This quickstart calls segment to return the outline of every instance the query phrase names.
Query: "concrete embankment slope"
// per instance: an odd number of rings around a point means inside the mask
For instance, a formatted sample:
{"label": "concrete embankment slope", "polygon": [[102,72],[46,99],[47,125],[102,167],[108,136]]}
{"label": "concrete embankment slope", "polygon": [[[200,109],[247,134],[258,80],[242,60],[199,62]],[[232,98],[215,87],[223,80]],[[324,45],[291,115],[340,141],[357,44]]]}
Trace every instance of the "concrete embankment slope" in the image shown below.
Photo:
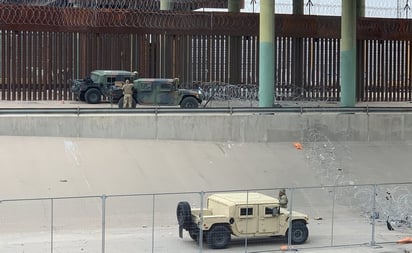
{"label": "concrete embankment slope", "polygon": [[[312,114],[238,115],[84,115],[77,116],[51,115],[0,115],[0,156],[1,162],[0,199],[102,195],[125,194],[214,191],[219,190],[315,186],[338,184],[391,183],[410,181],[412,174],[410,167],[412,160],[412,120],[410,114],[345,114],[318,113]],[[33,252],[46,252],[42,247],[49,246],[50,201],[31,201],[17,202],[1,201],[0,211],[2,219],[1,234],[9,236],[0,247],[5,252],[9,249],[29,249]],[[70,235],[62,239],[68,246],[56,243],[57,247],[71,251],[95,248],[99,248],[100,232],[101,198],[92,198],[83,200],[54,200],[55,231],[63,231],[96,229],[97,238],[76,240]],[[151,224],[152,206],[152,197],[133,198],[107,198],[107,228],[139,227],[143,232],[137,234],[130,233],[130,239],[118,243],[128,251],[141,247],[143,243],[152,241],[146,227]],[[297,191],[294,206],[311,216],[309,247],[329,245],[332,198],[329,188]],[[347,194],[345,198],[338,194],[335,223],[336,244],[366,243],[370,240],[368,222],[359,214],[356,204],[349,201],[354,195]],[[176,203],[188,197],[198,205],[199,194],[194,193],[190,195],[174,195],[156,196],[156,224],[162,228],[155,233],[161,237],[155,243],[167,249],[171,247],[187,247],[186,251],[176,248],[175,252],[195,252],[195,244],[177,241],[175,211]],[[394,242],[402,235],[399,231],[389,233],[382,224],[377,231],[379,242]],[[254,244],[256,248],[265,249],[277,247],[271,244]],[[300,142],[304,149],[297,149],[294,142]],[[313,217],[324,217],[324,221],[313,221]],[[356,229],[365,236],[352,235]],[[381,252],[403,252],[404,248],[393,251],[386,250]],[[367,203],[369,195],[358,200]],[[43,230],[46,238],[37,239]],[[351,249],[345,249],[340,252],[356,252]],[[107,245],[112,245],[117,241],[112,239]],[[243,251],[235,247],[230,252]],[[356,188],[356,193],[362,193],[362,189]],[[35,234],[22,235],[31,231]]]}
{"label": "concrete embankment slope", "polygon": [[[351,183],[372,183],[409,181],[412,173],[409,169],[412,159],[412,114],[402,113],[345,114],[333,113],[280,113],[272,115],[243,114],[237,115],[224,114],[212,115],[197,114],[125,115],[0,115],[0,155],[3,173],[1,194],[8,197],[30,195],[38,197],[43,196],[165,192],[306,186],[337,183],[330,178],[335,172],[319,177],[327,169],[335,168],[346,173],[346,182]],[[294,141],[304,143],[304,150],[297,150],[293,145]]]}
{"label": "concrete embankment slope", "polygon": [[[293,142],[259,143],[207,142],[137,140],[86,138],[42,137],[22,137],[2,136],[0,140],[0,158],[2,162],[1,193],[1,199],[29,197],[72,196],[90,195],[198,191],[306,186],[317,186],[321,184],[333,184],[330,177],[338,170],[355,183],[405,182],[412,178],[410,167],[412,160],[412,143],[408,142],[383,143],[379,142],[338,142],[320,143],[316,148],[314,143],[304,143],[302,150],[295,149]],[[327,158],[333,152],[333,157]]]}

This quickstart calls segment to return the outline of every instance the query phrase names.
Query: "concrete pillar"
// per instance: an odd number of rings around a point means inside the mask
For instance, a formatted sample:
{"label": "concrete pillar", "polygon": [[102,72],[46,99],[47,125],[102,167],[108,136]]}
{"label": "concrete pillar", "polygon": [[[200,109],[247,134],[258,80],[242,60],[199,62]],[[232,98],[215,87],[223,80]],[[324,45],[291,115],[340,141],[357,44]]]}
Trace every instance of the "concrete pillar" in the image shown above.
{"label": "concrete pillar", "polygon": [[171,10],[171,1],[173,0],[160,0],[160,10]]}
{"label": "concrete pillar", "polygon": [[342,7],[341,30],[340,62],[341,86],[341,98],[340,105],[343,107],[350,107],[355,106],[356,100],[356,17],[356,0],[342,0]]}
{"label": "concrete pillar", "polygon": [[356,3],[357,17],[365,17],[365,0],[357,0]]}
{"label": "concrete pillar", "polygon": [[293,0],[293,14],[303,15],[304,13],[304,0]]}
{"label": "concrete pillar", "polygon": [[[364,98],[365,94],[364,88],[365,86],[365,77],[363,73],[364,73],[367,68],[367,45],[366,41],[362,40],[362,41],[358,40],[357,43],[356,50],[357,58],[356,63],[357,61],[357,66],[356,68],[358,72],[357,75],[356,93],[358,98],[362,100]],[[356,0],[356,15],[358,18],[361,17],[365,17],[365,0]]]}
{"label": "concrete pillar", "polygon": [[274,0],[260,0],[260,20],[259,43],[259,107],[274,107],[274,92],[275,72],[274,49],[274,34],[275,36],[274,27]]}
{"label": "concrete pillar", "polygon": [[228,0],[228,12],[230,12],[239,13],[240,11],[240,0]]}

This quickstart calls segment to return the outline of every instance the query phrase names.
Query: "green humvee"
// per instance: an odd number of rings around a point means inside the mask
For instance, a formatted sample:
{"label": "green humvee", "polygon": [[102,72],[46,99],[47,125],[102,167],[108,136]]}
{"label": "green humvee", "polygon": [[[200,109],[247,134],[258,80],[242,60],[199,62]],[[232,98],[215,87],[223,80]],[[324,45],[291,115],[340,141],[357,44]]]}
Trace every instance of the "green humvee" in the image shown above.
{"label": "green humvee", "polygon": [[[140,78],[133,81],[133,91],[134,89],[132,107],[135,108],[136,104],[147,105],[161,105],[174,106],[178,105],[182,108],[198,108],[204,99],[205,95],[202,89],[193,90],[187,89],[179,89],[179,79],[168,79]],[[114,100],[118,100],[118,107],[123,109],[123,96],[121,88],[119,86],[118,89],[113,92],[113,96]]]}
{"label": "green humvee", "polygon": [[231,193],[214,194],[208,197],[207,202],[207,208],[203,209],[191,209],[189,203],[184,201],[178,203],[176,213],[179,226],[179,236],[183,237],[183,229],[187,230],[191,238],[197,242],[199,238],[201,230],[204,238],[210,248],[218,249],[227,247],[231,239],[231,235],[250,238],[255,237],[288,236],[289,226],[289,219],[292,223],[291,240],[293,244],[299,244],[303,243],[307,240],[309,233],[307,225],[309,219],[307,215],[299,212],[293,211],[290,217],[290,213],[286,208],[281,208],[278,199],[259,193],[242,193],[237,192]]}
{"label": "green humvee", "polygon": [[117,102],[116,97],[112,97],[113,90],[115,89],[115,84],[124,82],[127,80],[132,81],[137,78],[137,72],[133,72],[121,70],[93,70],[87,78],[81,79],[72,80],[72,85],[71,89],[77,99],[81,101],[86,101],[87,103],[94,104],[100,103],[102,96],[109,98],[114,102]]}

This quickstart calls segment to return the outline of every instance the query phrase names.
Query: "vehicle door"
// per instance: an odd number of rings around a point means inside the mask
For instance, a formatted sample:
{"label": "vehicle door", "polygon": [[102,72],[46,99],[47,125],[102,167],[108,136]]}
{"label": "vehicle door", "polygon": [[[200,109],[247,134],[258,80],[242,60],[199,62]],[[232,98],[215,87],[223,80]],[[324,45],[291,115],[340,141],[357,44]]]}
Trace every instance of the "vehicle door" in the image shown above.
{"label": "vehicle door", "polygon": [[159,105],[172,105],[176,104],[176,98],[175,100],[176,93],[175,91],[176,89],[172,83],[166,80],[159,81],[155,82],[156,92],[156,103]]}
{"label": "vehicle door", "polygon": [[279,232],[280,224],[279,220],[280,208],[278,205],[268,204],[263,204],[259,205],[259,220],[258,225],[259,233],[275,233]]}
{"label": "vehicle door", "polygon": [[253,205],[238,205],[236,208],[237,215],[236,216],[235,224],[239,233],[243,235],[248,235],[246,234],[252,235],[258,232],[258,213],[257,206]]}
{"label": "vehicle door", "polygon": [[141,104],[154,104],[155,100],[155,92],[153,82],[149,81],[142,81],[138,83],[137,100],[138,103]]}

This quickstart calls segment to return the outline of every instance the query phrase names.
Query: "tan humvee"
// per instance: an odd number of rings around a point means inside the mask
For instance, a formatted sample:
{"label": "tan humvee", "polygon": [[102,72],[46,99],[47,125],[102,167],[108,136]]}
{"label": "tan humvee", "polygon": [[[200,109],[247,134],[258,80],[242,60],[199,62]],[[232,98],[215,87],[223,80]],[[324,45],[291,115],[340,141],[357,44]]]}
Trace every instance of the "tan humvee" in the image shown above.
{"label": "tan humvee", "polygon": [[[179,202],[177,208],[177,217],[179,225],[179,236],[182,237],[184,229],[188,231],[190,236],[193,240],[198,241],[200,233],[200,229],[202,229],[203,237],[206,241],[209,247],[217,249],[224,248],[228,245],[231,239],[231,235],[242,237],[283,236],[288,236],[289,222],[290,212],[286,209],[280,207],[278,199],[259,193],[223,193],[209,196],[207,200],[207,208],[202,210],[198,209],[191,209],[189,202]],[[300,244],[306,241],[309,233],[307,228],[308,216],[305,214],[293,211],[291,216],[292,226],[291,241],[295,244]]]}

